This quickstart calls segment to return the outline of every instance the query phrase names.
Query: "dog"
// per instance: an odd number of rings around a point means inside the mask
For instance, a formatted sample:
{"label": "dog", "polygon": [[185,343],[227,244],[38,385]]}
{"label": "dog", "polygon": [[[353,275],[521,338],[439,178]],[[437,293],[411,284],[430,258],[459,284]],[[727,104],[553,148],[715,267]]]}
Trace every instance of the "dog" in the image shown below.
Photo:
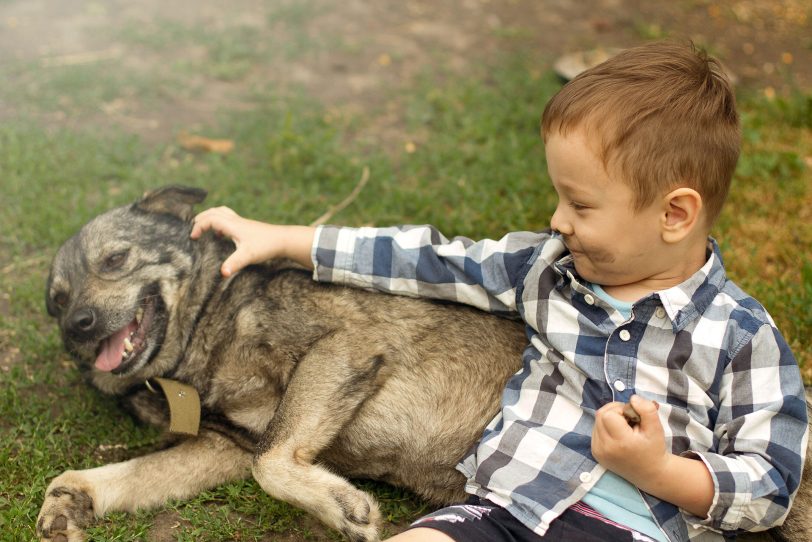
{"label": "dog", "polygon": [[[352,541],[377,541],[380,516],[374,497],[352,485],[346,477],[376,479],[407,488],[436,506],[464,500],[464,476],[454,468],[496,413],[505,381],[521,367],[521,354],[527,342],[522,323],[457,305],[388,295],[315,282],[305,270],[286,260],[251,266],[227,280],[220,275],[220,263],[235,249],[232,242],[208,232],[196,242],[189,239],[194,208],[207,194],[195,188],[166,187],[145,194],[139,201],[97,216],[60,247],[52,263],[46,290],[46,310],[57,320],[64,344],[91,385],[104,393],[116,395],[138,419],[184,434],[172,447],[123,462],[61,474],[49,484],[36,526],[40,540],[71,542],[85,540],[84,529],[105,513],[159,507],[171,499],[184,499],[227,482],[252,476],[268,494],[304,509]],[[784,531],[771,531],[779,540],[810,540],[807,519],[812,496],[804,485]],[[771,535],[750,535],[742,540],[773,540]]]}
{"label": "dog", "polygon": [[138,419],[167,426],[167,401],[158,391],[165,386],[154,379],[164,377],[186,386],[176,393],[200,396],[199,434],[184,438],[171,448],[124,462],[61,474],[48,487],[36,528],[42,540],[83,540],[83,529],[104,513],[157,507],[171,499],[183,499],[232,480],[253,476],[267,493],[306,510],[353,541],[378,540],[379,512],[373,496],[355,487],[342,476],[380,480],[410,489],[427,501],[438,505],[463,499],[464,476],[454,469],[497,411],[505,381],[519,369],[526,338],[520,323],[456,305],[387,295],[314,282],[308,272],[285,260],[251,267],[226,280],[219,273],[220,264],[234,248],[232,242],[209,233],[195,242],[189,238],[194,205],[204,200],[204,190],[168,186],[149,193],[134,204],[112,210],[92,220],[57,251],[47,284],[46,307],[59,326],[64,344],[92,385],[107,394],[120,395]]}

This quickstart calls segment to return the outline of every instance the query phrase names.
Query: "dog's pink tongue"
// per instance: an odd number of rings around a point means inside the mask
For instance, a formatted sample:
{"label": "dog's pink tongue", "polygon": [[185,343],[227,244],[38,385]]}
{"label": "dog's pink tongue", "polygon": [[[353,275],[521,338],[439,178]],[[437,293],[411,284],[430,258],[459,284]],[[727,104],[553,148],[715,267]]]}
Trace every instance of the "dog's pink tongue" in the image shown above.
{"label": "dog's pink tongue", "polygon": [[124,350],[123,342],[136,327],[133,322],[103,341],[101,350],[95,363],[95,367],[100,370],[109,372],[115,369],[121,364]]}

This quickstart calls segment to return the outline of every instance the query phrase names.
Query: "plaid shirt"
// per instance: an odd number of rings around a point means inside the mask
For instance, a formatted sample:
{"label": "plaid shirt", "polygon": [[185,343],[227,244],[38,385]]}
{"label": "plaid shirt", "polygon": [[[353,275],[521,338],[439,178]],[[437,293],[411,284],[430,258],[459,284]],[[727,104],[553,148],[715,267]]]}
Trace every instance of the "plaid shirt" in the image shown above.
{"label": "plaid shirt", "polygon": [[508,234],[500,240],[475,242],[461,237],[449,241],[431,227],[341,229],[328,226],[318,229],[312,253],[316,279],[401,294],[449,300],[469,304],[490,312],[519,315],[527,325],[530,342],[523,355],[523,368],[510,379],[503,394],[501,409],[470,454],[457,467],[469,478],[465,490],[501,505],[540,536],[560,513],[581,499],[605,471],[590,453],[595,411],[610,401],[627,402],[633,393],[657,401],[668,445],[673,453],[703,460],[716,486],[708,518],[700,518],[645,493],[642,497],[670,541],[723,540],[722,532],[765,529],[782,523],[799,485],[807,439],[807,423],[803,384],[794,357],[764,308],[727,279],[716,244],[711,238],[708,262],[684,283],[637,300],[628,320],[588,289],[575,271],[573,261],[561,239],[555,234],[522,232]]}

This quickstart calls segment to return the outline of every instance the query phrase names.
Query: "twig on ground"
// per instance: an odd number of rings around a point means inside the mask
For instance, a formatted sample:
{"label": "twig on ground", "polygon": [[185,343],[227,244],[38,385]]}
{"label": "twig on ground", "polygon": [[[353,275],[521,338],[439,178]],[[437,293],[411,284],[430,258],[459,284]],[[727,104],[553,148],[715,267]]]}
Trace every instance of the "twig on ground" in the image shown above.
{"label": "twig on ground", "polygon": [[353,190],[346,198],[336,205],[331,207],[320,217],[310,224],[311,228],[325,224],[329,220],[337,213],[345,208],[355,200],[369,180],[369,170],[368,166],[364,166],[361,177]]}
{"label": "twig on ground", "polygon": [[121,51],[116,48],[99,51],[92,51],[68,54],[50,57],[41,59],[41,65],[44,67],[59,67],[79,65],[118,59],[121,55]]}

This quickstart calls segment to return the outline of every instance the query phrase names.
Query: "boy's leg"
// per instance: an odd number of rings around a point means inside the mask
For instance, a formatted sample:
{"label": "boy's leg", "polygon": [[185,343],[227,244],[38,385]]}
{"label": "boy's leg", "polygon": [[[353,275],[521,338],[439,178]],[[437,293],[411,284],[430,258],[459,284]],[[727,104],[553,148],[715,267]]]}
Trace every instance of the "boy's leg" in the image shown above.
{"label": "boy's leg", "polygon": [[386,540],[388,541],[397,542],[455,542],[452,538],[441,532],[433,529],[425,528],[416,528],[401,533]]}
{"label": "boy's leg", "polygon": [[520,522],[504,509],[490,502],[471,497],[465,504],[453,505],[437,511],[417,520],[408,531],[389,539],[398,542],[599,542],[623,542],[654,541],[644,535],[629,530],[591,513],[569,509],[552,522],[546,534],[542,536],[536,534]]}

